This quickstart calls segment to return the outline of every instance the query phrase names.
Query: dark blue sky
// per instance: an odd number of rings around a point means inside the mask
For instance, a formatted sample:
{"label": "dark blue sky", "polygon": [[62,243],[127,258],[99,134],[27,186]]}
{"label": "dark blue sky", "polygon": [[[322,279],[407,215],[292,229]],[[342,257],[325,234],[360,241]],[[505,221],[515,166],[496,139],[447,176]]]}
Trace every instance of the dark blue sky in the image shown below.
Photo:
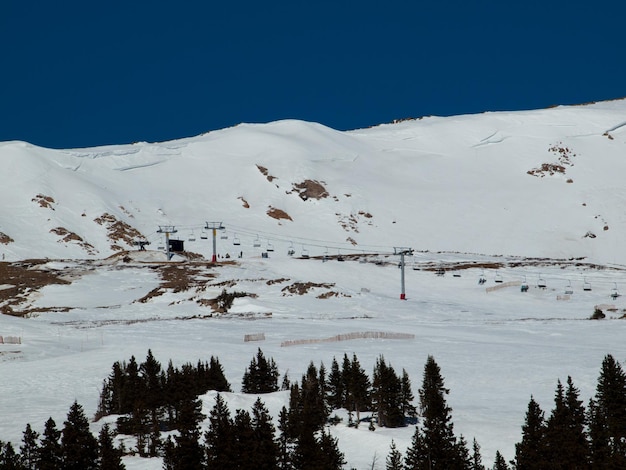
{"label": "dark blue sky", "polygon": [[626,96],[626,66],[623,31],[626,6],[621,2],[523,1],[348,1],[340,0],[240,2],[135,0],[129,1],[57,1],[5,0],[0,5],[0,141],[21,140],[48,147],[64,148],[183,138],[245,122],[265,122],[288,118],[310,120],[343,130],[375,125],[398,118],[540,108],[557,104],[574,104]]}

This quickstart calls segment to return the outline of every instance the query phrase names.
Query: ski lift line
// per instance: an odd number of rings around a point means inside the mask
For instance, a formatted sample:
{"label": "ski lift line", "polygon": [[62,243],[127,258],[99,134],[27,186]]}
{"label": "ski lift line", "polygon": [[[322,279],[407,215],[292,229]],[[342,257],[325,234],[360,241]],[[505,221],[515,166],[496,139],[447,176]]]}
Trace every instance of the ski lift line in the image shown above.
{"label": "ski lift line", "polygon": [[233,231],[253,237],[262,236],[266,239],[285,242],[296,241],[312,246],[323,248],[327,247],[341,248],[353,251],[361,251],[364,249],[362,248],[371,249],[375,248],[378,252],[381,249],[393,254],[393,247],[381,245],[359,245],[359,248],[355,248],[348,242],[340,242],[307,238],[305,237],[291,236],[269,232],[256,230],[238,226],[229,223],[228,225]]}

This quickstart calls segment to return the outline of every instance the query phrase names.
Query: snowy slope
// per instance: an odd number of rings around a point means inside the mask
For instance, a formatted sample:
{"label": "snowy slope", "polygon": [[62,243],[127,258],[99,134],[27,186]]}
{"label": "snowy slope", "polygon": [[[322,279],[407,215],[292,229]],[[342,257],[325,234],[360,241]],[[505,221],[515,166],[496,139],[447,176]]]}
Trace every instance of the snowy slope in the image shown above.
{"label": "snowy slope", "polygon": [[[2,248],[9,260],[30,257],[104,257],[113,253],[105,225],[93,221],[107,212],[136,229],[155,243],[159,225],[174,225],[186,239],[193,229],[196,236],[206,221],[222,221],[229,230],[251,240],[257,236],[285,243],[292,239],[311,246],[373,251],[404,244],[422,250],[447,250],[477,253],[553,257],[586,257],[593,261],[618,262],[624,250],[618,243],[626,226],[620,203],[626,196],[620,178],[625,167],[626,101],[613,101],[589,105],[520,112],[502,112],[444,118],[431,117],[342,133],[311,122],[283,121],[266,124],[246,124],[179,141],[70,150],[47,150],[16,141],[0,144],[0,158],[5,169],[0,176],[0,189],[4,203],[0,230],[16,241]],[[320,182],[329,197],[303,200],[293,186],[309,180]],[[95,248],[91,251],[75,241],[59,242],[62,237],[49,231],[61,226]],[[546,165],[560,165],[564,172],[527,174]],[[271,207],[284,211],[292,220],[271,218],[267,213]],[[52,199],[51,209],[38,205],[38,194]],[[588,232],[597,238],[584,237]]]}
{"label": "snowy slope", "polygon": [[[551,409],[556,381],[571,375],[585,403],[592,395],[602,359],[609,352],[624,361],[624,297],[610,298],[617,288],[626,289],[625,248],[619,242],[626,230],[622,204],[626,191],[620,179],[626,164],[626,100],[584,106],[442,118],[432,117],[341,133],[317,124],[294,121],[242,125],[179,141],[52,151],[20,142],[0,143],[2,208],[0,231],[14,241],[0,246],[6,261],[49,257],[39,268],[60,274],[70,284],[52,284],[22,292],[16,311],[31,312],[29,319],[0,315],[0,335],[21,337],[21,344],[0,344],[0,440],[18,441],[27,422],[40,432],[49,415],[61,425],[74,398],[84,405],[90,417],[95,411],[100,388],[114,360],[144,359],[149,347],[164,366],[171,357],[176,365],[217,355],[235,392],[239,392],[242,374],[258,347],[277,361],[280,371],[297,381],[311,361],[329,366],[333,358],[354,352],[369,374],[381,353],[398,370],[407,369],[416,394],[427,355],[435,356],[448,385],[456,432],[481,443],[484,461],[490,466],[497,449],[511,460],[531,393],[546,412]],[[213,269],[204,263],[183,262],[200,282],[181,290],[164,288],[159,269],[166,257],[155,249],[163,242],[158,225],[175,225],[188,250],[210,257],[211,242],[200,237],[206,221],[223,221],[228,239],[217,239],[219,255],[243,253],[243,258]],[[357,430],[341,425],[331,428],[348,460],[348,468],[382,468],[392,437],[402,451],[409,445],[414,428]],[[203,302],[215,297],[225,287],[255,295],[236,299],[229,316],[215,317]],[[130,261],[108,256],[129,245],[116,239],[121,226],[129,241],[144,236],[153,243],[145,253],[133,253]],[[406,302],[399,301],[400,275],[393,246],[410,246],[419,251],[406,262]],[[315,341],[364,331],[411,334],[411,339],[363,338],[344,341]],[[349,256],[345,262],[299,259],[304,249],[313,256],[373,253],[364,264]],[[301,198],[295,185],[307,181],[320,183],[329,196]],[[126,457],[128,469],[161,469],[161,461]],[[256,398],[235,393],[226,396],[230,409],[250,407]],[[262,397],[273,414],[286,402],[284,392]],[[289,292],[295,282],[319,284],[300,296]],[[586,321],[598,304],[608,313],[607,321]],[[269,217],[269,208],[283,210],[292,220]],[[543,164],[562,166],[566,174],[547,171],[540,171]],[[266,340],[244,343],[244,335],[262,333]],[[215,395],[203,396],[205,415],[210,411]],[[276,249],[266,259],[259,256],[270,244]],[[432,271],[442,265],[449,271],[441,278]],[[13,280],[0,278],[0,289],[10,288]],[[160,294],[138,302],[161,285]],[[522,281],[530,285],[529,293],[519,293]],[[496,276],[502,276],[504,288],[496,289]],[[547,289],[537,288],[540,279],[547,281]],[[296,339],[307,343],[286,346]],[[297,256],[286,255],[292,245]],[[476,284],[483,274],[488,283]],[[103,422],[91,424],[96,432]]]}

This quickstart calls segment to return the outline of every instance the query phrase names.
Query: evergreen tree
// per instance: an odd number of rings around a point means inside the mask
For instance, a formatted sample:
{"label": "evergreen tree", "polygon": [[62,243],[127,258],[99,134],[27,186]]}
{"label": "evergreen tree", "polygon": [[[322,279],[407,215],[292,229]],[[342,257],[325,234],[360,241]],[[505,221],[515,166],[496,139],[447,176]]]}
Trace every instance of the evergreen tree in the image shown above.
{"label": "evergreen tree", "polygon": [[237,410],[233,422],[233,451],[237,458],[237,468],[243,470],[256,470],[256,452],[254,438],[254,431],[252,425],[252,421],[249,412],[244,410]]}
{"label": "evergreen tree", "polygon": [[568,376],[567,383],[567,388],[565,392],[565,406],[568,411],[567,416],[566,438],[565,442],[569,452],[566,458],[562,463],[563,467],[571,469],[578,468],[588,468],[589,454],[589,443],[586,428],[587,423],[585,410],[581,400],[579,400],[579,391],[573,384],[572,378]]}
{"label": "evergreen tree", "polygon": [[506,462],[504,458],[499,451],[496,451],[495,461],[494,463],[493,470],[509,470],[509,467]]}
{"label": "evergreen tree", "polygon": [[280,389],[281,391],[285,391],[290,390],[291,386],[291,383],[289,377],[288,372],[285,372],[285,373],[282,380]]}
{"label": "evergreen tree", "polygon": [[276,441],[277,449],[277,468],[281,470],[291,470],[292,466],[291,466],[293,446],[294,439],[292,437],[289,422],[289,413],[286,407],[283,406],[278,417],[278,426],[279,434]]}
{"label": "evergreen tree", "polygon": [[372,391],[372,399],[374,407],[376,411],[378,425],[382,427],[400,427],[404,424],[402,384],[401,380],[396,374],[392,366],[386,364],[383,355],[377,359],[373,374]]}
{"label": "evergreen tree", "polygon": [[122,382],[122,387],[120,391],[121,396],[120,398],[122,405],[120,412],[123,414],[132,413],[137,407],[136,402],[141,399],[141,380],[139,376],[139,367],[134,356],[130,356],[132,357],[127,365],[123,364],[122,368],[124,371],[124,378]]}
{"label": "evergreen tree", "polygon": [[343,372],[344,380],[344,384],[346,392],[346,406],[350,412],[356,412],[356,427],[360,421],[360,412],[371,408],[371,386],[369,378],[360,364],[355,353],[353,357],[351,362],[346,362],[347,354],[344,358],[344,368]]}
{"label": "evergreen tree", "polygon": [[171,436],[168,436],[164,443],[162,447],[163,453],[163,470],[175,470],[176,466],[177,458],[177,451],[176,446],[173,441]]}
{"label": "evergreen tree", "polygon": [[204,449],[200,442],[200,432],[198,427],[198,423],[201,416],[201,402],[197,399],[191,399],[184,402],[179,413],[178,426],[179,435],[175,437],[176,447],[175,453],[176,459],[173,470],[195,470],[203,468],[205,461]]}
{"label": "evergreen tree", "polygon": [[515,463],[516,470],[540,470],[546,468],[547,463],[546,459],[545,442],[545,435],[546,431],[544,419],[544,413],[537,402],[531,397],[527,411],[524,425],[522,427],[522,441],[515,445],[516,452]]}
{"label": "evergreen tree", "polygon": [[[607,355],[603,361],[596,389],[594,416],[596,423],[590,423],[590,428],[593,428],[592,438],[594,441],[591,445],[594,456],[594,464],[614,468],[626,468],[626,375],[620,365],[611,355]],[[598,442],[598,438],[608,438],[608,449],[602,452],[602,443]],[[607,454],[604,461],[600,460],[603,453]],[[605,430],[599,433],[600,426],[604,426]]]}
{"label": "evergreen tree", "polygon": [[88,420],[81,405],[75,401],[70,408],[61,434],[62,470],[84,470],[97,469],[98,451],[98,443],[95,437],[90,433]]}
{"label": "evergreen tree", "polygon": [[390,447],[390,452],[386,459],[386,465],[385,470],[403,470],[403,458],[401,452],[397,448],[393,438]]}
{"label": "evergreen tree", "polygon": [[416,418],[417,412],[416,408],[413,404],[414,396],[412,390],[411,382],[408,374],[404,368],[402,372],[401,385],[401,393],[402,413],[404,417]]}
{"label": "evergreen tree", "polygon": [[568,388],[566,392],[559,380],[554,400],[555,406],[547,422],[545,439],[546,445],[547,461],[550,468],[559,469],[583,469],[588,468],[587,459],[588,451],[587,440],[584,429],[585,423],[585,413],[582,402],[578,400],[578,391],[573,384],[570,376],[567,380]]}
{"label": "evergreen tree", "polygon": [[100,431],[98,439],[99,455],[99,468],[102,470],[124,470],[125,467],[121,460],[122,452],[114,446],[114,435],[108,424],[105,424]]}
{"label": "evergreen tree", "polygon": [[233,424],[228,407],[220,394],[216,395],[216,402],[209,416],[210,425],[205,434],[205,443],[207,467],[211,469],[221,469],[236,468],[235,464],[237,457],[234,453],[233,438]]}
{"label": "evergreen tree", "polygon": [[333,360],[331,364],[331,371],[328,380],[328,388],[327,397],[329,405],[333,409],[338,409],[344,407],[345,401],[344,397],[345,395],[344,382],[343,375],[339,367],[337,360],[333,356]]}
{"label": "evergreen tree", "polygon": [[44,428],[43,437],[40,443],[38,465],[38,470],[57,470],[61,468],[62,456],[62,449],[60,441],[61,435],[61,431],[57,430],[55,421],[50,417],[46,422]]}
{"label": "evergreen tree", "polygon": [[39,443],[38,445],[39,434],[31,429],[30,424],[27,424],[22,439],[22,444],[20,448],[21,460],[22,467],[26,470],[35,470],[37,466],[39,450]]}
{"label": "evergreen tree", "polygon": [[161,436],[160,427],[162,406],[165,404],[163,400],[164,385],[162,379],[163,375],[161,365],[152,354],[152,350],[148,349],[148,354],[145,361],[139,367],[140,376],[143,383],[142,388],[143,399],[142,404],[146,407],[144,412],[142,408],[137,410],[137,417],[138,421],[145,420],[145,426],[141,426],[142,435],[145,435],[146,445],[146,455],[149,457],[156,457],[161,443]]}
{"label": "evergreen tree", "polygon": [[307,373],[302,378],[300,390],[299,403],[301,426],[317,431],[322,428],[327,419],[327,410],[325,406],[324,393],[318,377],[318,371],[312,362],[308,366]]}
{"label": "evergreen tree", "polygon": [[482,457],[480,451],[480,446],[474,437],[473,444],[473,449],[471,461],[470,470],[486,470],[482,462]]}
{"label": "evergreen tree", "polygon": [[318,439],[318,461],[313,463],[309,468],[312,468],[328,470],[341,470],[346,462],[343,454],[339,449],[337,439],[331,436],[329,431],[323,430],[322,431]]}
{"label": "evergreen tree", "polygon": [[594,400],[590,399],[588,407],[588,425],[589,433],[589,460],[592,468],[596,469],[609,468],[609,463],[611,460],[611,441],[605,416]]}
{"label": "evergreen tree", "polygon": [[407,452],[406,464],[408,469],[415,470],[444,468],[451,469],[464,468],[469,459],[469,453],[463,439],[457,442],[453,432],[453,425],[451,419],[451,408],[446,404],[445,395],[450,392],[444,387],[444,383],[439,367],[432,356],[429,356],[425,364],[422,387],[419,391],[422,420],[422,429],[417,428],[414,435],[412,445]]}
{"label": "evergreen tree", "polygon": [[264,355],[259,347],[256,357],[253,357],[249,366],[244,373],[242,381],[242,393],[270,393],[278,390],[278,378],[279,376],[278,369],[273,359],[267,360]]}
{"label": "evergreen tree", "polygon": [[278,468],[278,446],[275,440],[275,429],[269,412],[260,398],[257,398],[252,409],[252,419],[253,439],[251,444],[255,462],[255,468],[258,470],[273,470]]}
{"label": "evergreen tree", "polygon": [[0,469],[5,470],[21,470],[24,468],[21,462],[20,455],[16,453],[11,442],[3,443],[5,442],[0,441]]}
{"label": "evergreen tree", "polygon": [[219,361],[217,357],[211,356],[209,364],[208,375],[208,380],[207,389],[203,393],[209,390],[214,390],[220,392],[230,392],[231,390],[230,385],[225,377],[223,368]]}

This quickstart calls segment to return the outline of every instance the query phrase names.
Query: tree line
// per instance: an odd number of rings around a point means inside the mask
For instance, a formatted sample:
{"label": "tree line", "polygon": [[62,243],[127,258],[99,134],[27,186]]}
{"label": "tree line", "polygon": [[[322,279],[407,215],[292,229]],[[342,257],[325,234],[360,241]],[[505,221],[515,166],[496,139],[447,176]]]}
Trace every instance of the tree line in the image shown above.
{"label": "tree line", "polygon": [[[111,414],[119,415],[115,432],[105,424],[97,438],[92,435],[82,407],[75,401],[60,432],[50,417],[41,436],[27,425],[19,452],[11,444],[0,441],[0,469],[124,469],[120,457],[125,453],[162,457],[164,470],[211,469],[333,470],[343,468],[346,460],[327,427],[340,421],[333,411],[342,408],[348,410],[348,425],[356,427],[365,421],[373,432],[378,427],[416,426],[410,445],[402,454],[393,441],[385,462],[385,470],[424,470],[440,469],[485,470],[476,439],[470,446],[464,437],[455,435],[449,406],[446,401],[447,390],[439,367],[431,355],[427,358],[418,395],[419,407],[414,406],[410,379],[404,370],[399,375],[381,355],[377,360],[370,379],[355,356],[344,355],[340,364],[334,357],[328,374],[323,363],[317,367],[311,362],[299,381],[293,381],[285,374],[279,388],[278,367],[272,358],[267,359],[259,348],[242,377],[242,392],[258,394],[289,390],[289,404],[281,409],[275,426],[261,398],[257,398],[251,410],[236,409],[232,415],[221,393],[231,391],[218,359],[213,357],[208,362],[188,363],[177,369],[170,363],[165,371],[149,350],[145,361],[139,364],[133,356],[128,362],[116,362],[103,384],[96,419]],[[570,376],[564,384],[557,380],[553,409],[548,418],[531,395],[522,430],[522,440],[515,445],[515,457],[508,462],[497,451],[493,470],[576,469],[597,469],[626,468],[626,373],[610,354],[603,361],[595,393],[585,408]],[[199,397],[209,390],[217,390],[216,402],[209,415],[206,432],[201,433],[200,425],[205,419]],[[116,433],[135,436],[136,448],[128,450],[113,444]],[[171,430],[165,440],[160,434]]]}

